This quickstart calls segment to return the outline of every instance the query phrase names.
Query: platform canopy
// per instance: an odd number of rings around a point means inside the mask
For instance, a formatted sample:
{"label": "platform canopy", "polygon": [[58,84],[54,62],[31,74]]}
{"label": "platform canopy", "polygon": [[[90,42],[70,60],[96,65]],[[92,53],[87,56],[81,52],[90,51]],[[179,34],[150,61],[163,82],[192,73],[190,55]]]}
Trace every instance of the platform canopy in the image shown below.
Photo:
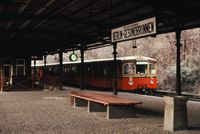
{"label": "platform canopy", "polygon": [[93,47],[101,47],[110,42],[111,29],[141,20],[156,16],[157,25],[157,34],[175,31],[177,20],[181,23],[183,29],[187,29],[199,27],[200,23],[200,0],[0,0],[0,53],[1,57],[9,55],[21,55],[19,54],[28,55],[42,55],[50,52],[54,52],[59,49],[67,49],[78,48],[80,44],[84,44],[86,49],[89,49]]}

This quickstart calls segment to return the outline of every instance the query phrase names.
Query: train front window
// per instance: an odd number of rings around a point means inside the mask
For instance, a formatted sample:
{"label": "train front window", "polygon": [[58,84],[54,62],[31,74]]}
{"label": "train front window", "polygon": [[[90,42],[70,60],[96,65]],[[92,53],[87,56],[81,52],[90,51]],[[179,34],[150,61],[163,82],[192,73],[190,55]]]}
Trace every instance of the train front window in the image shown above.
{"label": "train front window", "polygon": [[133,63],[125,63],[124,66],[124,74],[127,75],[132,75],[134,71],[133,68]]}
{"label": "train front window", "polygon": [[149,65],[145,62],[137,62],[136,65],[136,73],[139,74],[147,74],[147,65]]}
{"label": "train front window", "polygon": [[150,74],[156,74],[156,70],[155,65],[154,63],[151,63],[150,66],[149,70],[150,68]]}

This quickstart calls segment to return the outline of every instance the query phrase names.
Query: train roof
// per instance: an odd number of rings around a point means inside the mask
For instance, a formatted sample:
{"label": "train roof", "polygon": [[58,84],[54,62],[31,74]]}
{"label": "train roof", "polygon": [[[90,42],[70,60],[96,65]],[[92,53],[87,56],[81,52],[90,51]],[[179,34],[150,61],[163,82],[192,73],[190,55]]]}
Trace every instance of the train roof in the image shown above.
{"label": "train roof", "polygon": [[[158,60],[149,57],[139,56],[128,56],[126,57],[117,57],[117,60],[120,61],[134,60],[141,61],[148,61],[155,62]],[[114,59],[112,58],[106,58],[104,59],[87,60],[83,61],[86,63],[97,62],[107,61],[111,61]],[[82,62],[80,61],[75,61],[71,62],[63,62],[63,64],[76,64]],[[60,63],[49,63],[46,65],[57,65]],[[35,66],[44,66],[44,64],[38,64]]]}

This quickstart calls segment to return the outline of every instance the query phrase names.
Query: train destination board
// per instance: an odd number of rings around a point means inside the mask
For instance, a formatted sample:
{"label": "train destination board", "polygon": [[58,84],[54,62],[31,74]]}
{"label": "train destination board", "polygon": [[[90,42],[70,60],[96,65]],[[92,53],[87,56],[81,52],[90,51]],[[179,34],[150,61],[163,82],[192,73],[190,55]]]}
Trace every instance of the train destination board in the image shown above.
{"label": "train destination board", "polygon": [[112,29],[111,34],[112,42],[117,42],[126,40],[133,39],[141,37],[150,35],[155,34],[156,34],[156,19],[157,18],[154,17],[141,21],[127,25],[123,26],[118,28]]}

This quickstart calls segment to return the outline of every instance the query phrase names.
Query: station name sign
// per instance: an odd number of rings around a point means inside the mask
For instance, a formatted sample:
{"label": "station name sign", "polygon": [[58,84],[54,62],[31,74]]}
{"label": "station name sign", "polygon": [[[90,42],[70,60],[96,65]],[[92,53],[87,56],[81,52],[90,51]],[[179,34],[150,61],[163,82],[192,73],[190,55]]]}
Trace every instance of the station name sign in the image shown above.
{"label": "station name sign", "polygon": [[150,35],[155,34],[156,34],[156,18],[154,17],[152,18],[151,18],[141,21],[127,25],[123,26],[118,28],[112,29],[111,34],[111,39],[112,37],[111,41],[113,42],[117,42],[126,40],[133,39],[141,37]]}

